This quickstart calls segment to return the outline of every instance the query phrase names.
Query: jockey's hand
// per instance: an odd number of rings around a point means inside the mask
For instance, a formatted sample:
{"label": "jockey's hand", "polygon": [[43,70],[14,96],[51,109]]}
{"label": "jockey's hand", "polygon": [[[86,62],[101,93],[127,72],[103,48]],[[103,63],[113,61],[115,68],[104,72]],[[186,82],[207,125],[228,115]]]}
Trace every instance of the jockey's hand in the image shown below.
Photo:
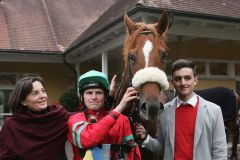
{"label": "jockey's hand", "polygon": [[110,89],[109,94],[112,98],[113,97],[115,96],[116,88],[116,79],[117,75],[114,75],[112,79],[110,85]]}
{"label": "jockey's hand", "polygon": [[137,94],[138,92],[135,88],[131,87],[129,87],[126,91],[120,103],[119,104],[114,110],[115,111],[119,113],[120,113],[126,109],[127,105],[127,103],[137,98]]}
{"label": "jockey's hand", "polygon": [[147,138],[147,134],[145,129],[143,125],[139,124],[137,125],[136,126],[136,132],[135,130],[136,137],[140,137],[141,141],[143,141]]}

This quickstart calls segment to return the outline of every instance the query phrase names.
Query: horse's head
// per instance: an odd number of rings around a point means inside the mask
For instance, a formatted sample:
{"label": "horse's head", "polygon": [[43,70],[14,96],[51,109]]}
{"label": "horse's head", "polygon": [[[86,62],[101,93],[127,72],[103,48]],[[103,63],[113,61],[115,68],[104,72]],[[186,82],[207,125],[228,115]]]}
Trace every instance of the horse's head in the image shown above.
{"label": "horse's head", "polygon": [[140,103],[140,117],[144,120],[149,120],[157,118],[163,108],[163,98],[161,94],[162,92],[160,91],[168,89],[169,85],[166,74],[161,70],[156,67],[146,67],[148,68],[141,69],[135,73],[133,78],[132,81],[133,86],[138,89],[139,93]]}
{"label": "horse's head", "polygon": [[127,14],[124,15],[124,19],[127,30],[127,35],[124,46],[124,54],[125,70],[123,75],[123,79],[127,82],[132,79],[132,83],[139,91],[140,104],[141,106],[140,110],[140,114],[142,118],[147,120],[156,117],[159,113],[162,106],[161,101],[161,90],[168,88],[168,83],[166,75],[163,71],[165,67],[164,61],[166,56],[167,45],[166,47],[166,35],[168,28],[169,18],[168,20],[168,15],[164,12],[160,18],[159,22],[154,24],[135,23],[129,18]]}
{"label": "horse's head", "polygon": [[125,41],[123,51],[125,64],[125,68],[127,67],[128,61],[128,56],[130,53],[135,62],[134,66],[133,67],[133,71],[134,73],[139,70],[148,67],[157,67],[162,70],[165,66],[164,61],[167,55],[166,52],[167,48],[166,43],[166,32],[167,34],[169,19],[168,21],[168,16],[165,11],[161,17],[158,23],[153,24],[137,23],[133,23],[131,19],[125,13],[124,17],[125,25],[128,33]]}

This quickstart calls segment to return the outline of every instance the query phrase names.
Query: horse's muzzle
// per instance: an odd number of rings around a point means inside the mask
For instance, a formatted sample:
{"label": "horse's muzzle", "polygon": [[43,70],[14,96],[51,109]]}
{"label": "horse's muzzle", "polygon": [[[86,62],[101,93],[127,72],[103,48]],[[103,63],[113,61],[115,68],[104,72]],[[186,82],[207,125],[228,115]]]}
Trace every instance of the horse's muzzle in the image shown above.
{"label": "horse's muzzle", "polygon": [[161,112],[163,109],[163,104],[160,102],[146,102],[142,103],[140,110],[140,117],[145,120],[149,120],[159,118],[159,116]]}

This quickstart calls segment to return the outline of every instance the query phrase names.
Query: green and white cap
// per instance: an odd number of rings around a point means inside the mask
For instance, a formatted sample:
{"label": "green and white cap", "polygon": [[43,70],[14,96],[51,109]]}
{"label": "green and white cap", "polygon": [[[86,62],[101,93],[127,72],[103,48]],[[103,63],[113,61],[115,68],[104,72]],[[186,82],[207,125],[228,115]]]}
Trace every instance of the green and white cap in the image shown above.
{"label": "green and white cap", "polygon": [[103,73],[98,71],[92,70],[91,70],[80,76],[79,81],[79,92],[81,92],[87,89],[94,88],[101,88],[107,91],[108,93],[109,91],[109,82],[107,76]]}

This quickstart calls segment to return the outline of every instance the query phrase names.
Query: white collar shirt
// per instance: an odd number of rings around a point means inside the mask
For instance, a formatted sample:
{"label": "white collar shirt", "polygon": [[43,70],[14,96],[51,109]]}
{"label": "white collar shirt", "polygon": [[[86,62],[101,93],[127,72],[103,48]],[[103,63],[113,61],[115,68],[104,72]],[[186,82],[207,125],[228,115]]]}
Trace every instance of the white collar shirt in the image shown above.
{"label": "white collar shirt", "polygon": [[177,107],[178,107],[183,104],[189,104],[193,107],[195,107],[198,99],[197,100],[197,96],[195,93],[192,97],[185,102],[179,99],[179,97],[177,97],[176,101],[177,99]]}

